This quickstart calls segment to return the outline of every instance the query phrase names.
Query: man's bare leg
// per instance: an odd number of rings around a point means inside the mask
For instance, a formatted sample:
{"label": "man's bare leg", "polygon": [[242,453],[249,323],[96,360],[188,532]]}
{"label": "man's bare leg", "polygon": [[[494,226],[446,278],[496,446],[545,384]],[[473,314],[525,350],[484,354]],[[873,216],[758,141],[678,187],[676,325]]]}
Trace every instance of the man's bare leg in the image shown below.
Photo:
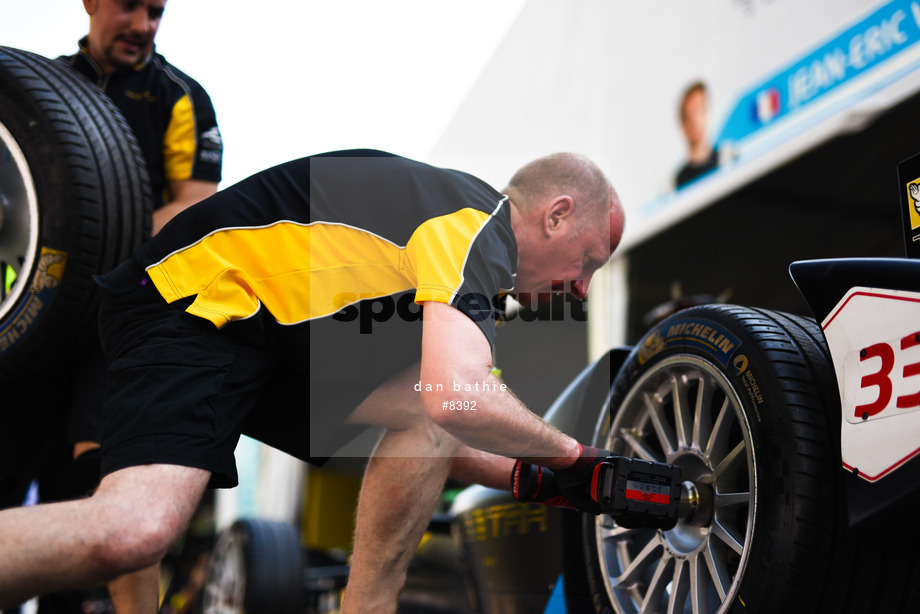
{"label": "man's bare leg", "polygon": [[10,607],[41,593],[83,587],[107,581],[121,574],[138,570],[158,562],[187,525],[206,487],[210,474],[205,470],[169,465],[150,465],[123,469],[105,477],[92,498],[0,511],[0,543],[4,547],[0,559],[0,608]]}
{"label": "man's bare leg", "polygon": [[437,455],[404,457],[390,455],[404,453],[406,449],[421,450],[424,439],[412,430],[389,431],[382,439],[368,465],[362,485],[357,512],[354,550],[342,614],[373,613],[387,614],[396,612],[398,596],[405,582],[408,567],[440,497],[451,463],[451,458]]}
{"label": "man's bare leg", "polygon": [[[119,614],[156,614],[159,608],[160,568],[158,564],[138,571],[118,577],[108,582],[108,589],[115,611]],[[81,455],[100,448],[100,444],[93,441],[84,440],[74,443],[73,459],[78,459]]]}
{"label": "man's bare leg", "polygon": [[418,393],[414,391],[414,383],[418,381],[420,367],[416,365],[384,383],[351,414],[348,422],[383,426],[388,429],[375,449],[365,472],[358,504],[353,554],[342,614],[391,613],[396,611],[398,595],[404,584],[409,563],[426,529],[448,474],[453,453],[460,444],[430,421],[424,413]]}
{"label": "man's bare leg", "polygon": [[[366,612],[392,613],[396,611],[399,593],[405,583],[408,567],[440,497],[447,475],[462,481],[508,490],[514,460],[468,448],[455,441],[444,441],[432,446],[432,456],[398,457],[391,454],[404,453],[406,446],[419,451],[417,433],[407,431],[388,431],[381,441],[367,468],[358,505],[354,552],[342,614]],[[455,457],[443,456],[451,451],[462,454]],[[444,432],[443,437],[453,440]]]}
{"label": "man's bare leg", "polygon": [[424,412],[414,386],[419,377],[418,364],[382,385],[355,410],[348,422],[377,424],[388,428],[369,462],[362,485],[357,512],[354,551],[342,614],[374,612],[384,614],[396,611],[399,592],[404,584],[409,563],[428,525],[449,474],[459,480],[499,488],[509,488],[513,460],[466,447],[431,421]]}

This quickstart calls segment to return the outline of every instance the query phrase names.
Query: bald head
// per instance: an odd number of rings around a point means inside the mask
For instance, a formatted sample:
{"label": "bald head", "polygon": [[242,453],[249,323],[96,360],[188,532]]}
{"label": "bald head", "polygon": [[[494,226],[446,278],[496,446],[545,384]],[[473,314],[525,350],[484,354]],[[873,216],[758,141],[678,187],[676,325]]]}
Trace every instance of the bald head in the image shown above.
{"label": "bald head", "polygon": [[562,195],[570,196],[575,203],[576,219],[575,228],[577,235],[588,227],[605,223],[612,201],[619,202],[609,181],[599,167],[586,156],[573,153],[556,153],[534,160],[521,168],[514,174],[505,190],[514,204],[524,213],[531,211],[547,201]]}
{"label": "bald head", "polygon": [[511,223],[518,245],[518,266],[515,279],[515,292],[526,294],[569,289],[576,298],[584,299],[592,274],[607,261],[620,242],[625,219],[623,209],[611,184],[599,167],[585,156],[571,153],[558,153],[534,160],[515,173],[505,190],[511,201]]}

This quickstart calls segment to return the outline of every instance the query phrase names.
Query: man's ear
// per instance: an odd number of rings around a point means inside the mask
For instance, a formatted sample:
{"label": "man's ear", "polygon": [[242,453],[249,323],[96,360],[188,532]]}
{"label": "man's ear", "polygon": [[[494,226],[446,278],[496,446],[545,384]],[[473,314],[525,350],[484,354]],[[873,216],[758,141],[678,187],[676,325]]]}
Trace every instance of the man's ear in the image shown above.
{"label": "man's ear", "polygon": [[84,7],[86,12],[89,16],[93,16],[96,11],[98,0],[83,0]]}
{"label": "man's ear", "polygon": [[546,212],[545,221],[545,231],[548,236],[559,230],[565,220],[571,221],[574,209],[574,201],[570,196],[564,195],[555,198],[549,205]]}

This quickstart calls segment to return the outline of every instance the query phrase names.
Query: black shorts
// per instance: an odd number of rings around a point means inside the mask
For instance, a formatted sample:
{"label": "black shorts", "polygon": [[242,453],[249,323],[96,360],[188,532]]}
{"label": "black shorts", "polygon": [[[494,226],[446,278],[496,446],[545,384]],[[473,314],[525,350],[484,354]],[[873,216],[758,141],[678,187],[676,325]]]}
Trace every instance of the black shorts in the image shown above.
{"label": "black shorts", "polygon": [[[98,282],[107,289],[100,310],[100,333],[110,368],[103,411],[102,475],[127,467],[148,464],[177,464],[212,471],[210,487],[231,487],[239,483],[233,451],[243,433],[313,464],[323,464],[330,453],[362,432],[365,427],[342,424],[352,409],[367,395],[351,386],[337,388],[339,394],[329,394],[335,406],[310,412],[308,388],[322,382],[311,382],[307,366],[288,359],[279,348],[266,313],[216,329],[209,321],[185,313],[186,302],[167,304],[133,261],[126,262]],[[321,451],[310,445],[311,440],[325,443]]]}

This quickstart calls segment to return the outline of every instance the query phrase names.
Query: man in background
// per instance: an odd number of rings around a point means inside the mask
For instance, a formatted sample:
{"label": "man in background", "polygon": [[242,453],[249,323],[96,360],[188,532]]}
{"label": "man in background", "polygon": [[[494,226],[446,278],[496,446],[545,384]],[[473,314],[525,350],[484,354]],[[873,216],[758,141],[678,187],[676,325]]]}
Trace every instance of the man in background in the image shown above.
{"label": "man in background", "polygon": [[154,41],[167,0],[82,0],[90,19],[90,33],[79,42],[80,52],[60,59],[101,87],[124,115],[139,142],[148,167],[154,199],[153,235],[178,212],[216,192],[221,170],[222,144],[213,107],[205,90],[195,81],[174,67],[155,51]]}
{"label": "man in background", "polygon": [[708,110],[706,85],[702,82],[697,80],[686,89],[681,101],[679,114],[682,131],[686,140],[688,151],[688,158],[685,164],[677,173],[675,182],[677,189],[713,170],[719,165],[719,151],[710,141],[707,134],[707,118]]}

